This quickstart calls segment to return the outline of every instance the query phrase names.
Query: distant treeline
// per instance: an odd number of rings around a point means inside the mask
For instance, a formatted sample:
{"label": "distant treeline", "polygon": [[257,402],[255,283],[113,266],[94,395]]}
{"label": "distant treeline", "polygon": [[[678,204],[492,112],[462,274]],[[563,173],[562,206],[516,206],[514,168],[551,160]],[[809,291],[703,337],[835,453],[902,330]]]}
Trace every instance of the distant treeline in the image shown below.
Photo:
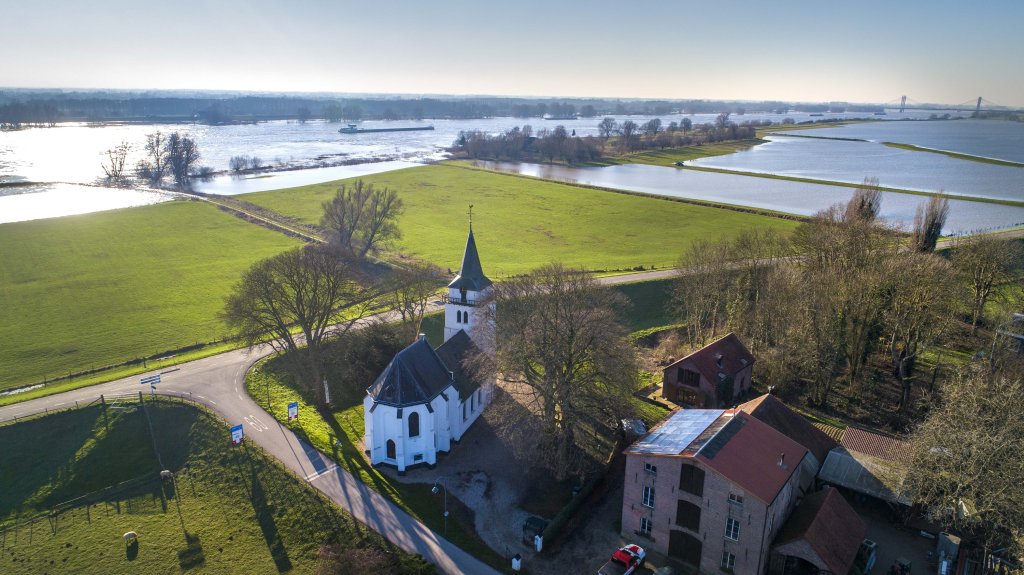
{"label": "distant treeline", "polygon": [[784,112],[790,110],[813,111],[837,110],[838,104],[810,105],[794,105],[783,102],[763,102],[759,103],[699,100],[629,100],[477,97],[348,97],[185,93],[65,92],[54,90],[0,90],[0,123],[9,129],[24,125],[51,125],[60,121],[199,122],[213,124],[252,122],[275,119],[354,121],[365,119],[401,120],[406,119],[468,119],[507,116],[526,118],[543,118],[596,117],[608,115],[655,115],[709,113]]}
{"label": "distant treeline", "polygon": [[526,160],[550,162],[559,161],[576,164],[594,161],[611,154],[694,145],[723,141],[754,138],[758,127],[772,124],[767,121],[755,121],[738,124],[729,120],[729,114],[723,113],[717,117],[715,123],[695,124],[688,118],[663,126],[659,118],[640,124],[627,119],[621,123],[609,117],[602,120],[598,125],[599,136],[577,137],[574,131],[570,132],[561,124],[552,129],[541,129],[534,133],[530,125],[518,126],[499,134],[491,134],[479,131],[461,131],[451,150],[474,159],[519,161]]}

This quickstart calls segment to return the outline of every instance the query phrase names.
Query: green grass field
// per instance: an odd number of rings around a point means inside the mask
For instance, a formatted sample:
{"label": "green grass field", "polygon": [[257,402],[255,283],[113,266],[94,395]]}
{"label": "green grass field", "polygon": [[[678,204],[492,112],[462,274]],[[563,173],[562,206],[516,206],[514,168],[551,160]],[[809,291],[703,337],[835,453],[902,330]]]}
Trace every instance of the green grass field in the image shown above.
{"label": "green grass field", "polygon": [[[319,546],[329,543],[379,562],[380,572],[431,573],[433,568],[395,548],[291,475],[256,447],[231,447],[226,426],[218,419],[192,406],[147,401],[156,446],[165,467],[176,473],[175,482],[161,484],[158,463],[148,426],[141,410],[108,409],[108,425],[98,405],[0,428],[0,444],[5,446],[0,472],[0,526],[7,527],[1,538],[0,573],[172,573],[186,570],[207,573],[313,573],[317,568]],[[90,493],[94,494],[52,519],[26,524],[23,518],[52,509],[55,504]],[[137,551],[126,550],[121,534],[135,530],[140,537]],[[130,484],[96,494],[96,490],[134,479]],[[22,520],[17,531],[11,527],[19,514]]]}
{"label": "green grass field", "polygon": [[689,146],[636,153],[602,160],[594,165],[643,164],[666,166],[673,166],[676,162],[693,160],[698,158],[730,154],[739,151],[745,150],[764,142],[761,138],[706,144],[698,146]]}
{"label": "green grass field", "polygon": [[227,335],[217,315],[230,288],[251,263],[298,244],[283,235],[243,221],[201,202],[178,202],[85,215],[0,225],[0,326],[4,326],[0,351],[0,388],[38,382],[202,342],[215,341]]}
{"label": "green grass field", "polygon": [[909,151],[915,151],[939,154],[944,155],[951,158],[982,163],[1021,168],[1024,167],[1024,163],[967,154],[934,149],[915,145],[892,142],[881,142],[886,146]]}
{"label": "green grass field", "polygon": [[[407,208],[399,223],[404,235],[397,249],[408,255],[457,271],[465,244],[468,206],[474,204],[474,230],[485,273],[494,278],[525,272],[553,261],[594,270],[616,270],[644,266],[671,267],[692,240],[731,236],[745,228],[761,226],[786,231],[793,229],[798,222],[767,216],[611,192],[442,164],[389,172],[362,178],[379,186],[387,186],[399,192]],[[339,183],[334,182],[291,189],[245,195],[243,199],[307,223],[319,223],[322,202],[331,197]]]}

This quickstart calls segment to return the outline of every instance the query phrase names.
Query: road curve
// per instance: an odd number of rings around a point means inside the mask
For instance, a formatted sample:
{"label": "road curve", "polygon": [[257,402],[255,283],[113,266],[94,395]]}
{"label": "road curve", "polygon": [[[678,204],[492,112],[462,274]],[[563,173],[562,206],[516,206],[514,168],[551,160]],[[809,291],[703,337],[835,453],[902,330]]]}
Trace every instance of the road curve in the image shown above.
{"label": "road curve", "polygon": [[[246,440],[254,442],[280,461],[301,479],[306,481],[392,543],[409,552],[422,555],[446,574],[470,573],[491,575],[499,573],[440,536],[381,495],[333,463],[329,457],[307,445],[253,401],[245,391],[244,376],[254,362],[272,351],[267,345],[250,350],[237,350],[198,360],[163,370],[157,392],[161,394],[184,395],[211,408],[231,424],[242,423]],[[151,391],[136,376],[15,404],[0,407],[0,423],[42,412],[66,409],[98,399],[100,395],[110,396]]]}

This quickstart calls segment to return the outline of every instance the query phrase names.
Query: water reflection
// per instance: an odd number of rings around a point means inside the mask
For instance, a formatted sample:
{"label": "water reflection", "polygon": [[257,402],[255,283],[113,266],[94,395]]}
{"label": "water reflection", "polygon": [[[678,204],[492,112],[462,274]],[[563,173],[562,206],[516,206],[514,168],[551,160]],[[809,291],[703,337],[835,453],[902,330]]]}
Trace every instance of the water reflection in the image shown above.
{"label": "water reflection", "polygon": [[[809,184],[747,176],[705,172],[647,165],[625,165],[602,167],[575,167],[499,162],[475,162],[481,167],[537,177],[657,195],[694,199],[712,202],[754,207],[802,215],[811,215],[836,203],[848,201],[854,189],[840,186]],[[952,234],[1013,227],[1024,224],[1024,208],[953,199],[950,203],[950,213],[944,233]],[[912,225],[917,206],[926,201],[925,197],[908,194],[884,192],[881,216],[887,221],[908,228]]]}

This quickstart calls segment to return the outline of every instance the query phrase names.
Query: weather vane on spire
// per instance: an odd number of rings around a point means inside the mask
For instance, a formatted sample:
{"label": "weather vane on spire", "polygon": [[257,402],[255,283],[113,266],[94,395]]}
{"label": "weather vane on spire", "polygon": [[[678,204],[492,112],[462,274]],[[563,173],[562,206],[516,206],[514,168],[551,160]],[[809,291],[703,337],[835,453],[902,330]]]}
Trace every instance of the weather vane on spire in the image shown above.
{"label": "weather vane on spire", "polygon": [[473,204],[470,204],[469,207],[469,213],[468,211],[469,217],[469,221],[470,229],[472,226],[472,216]]}

